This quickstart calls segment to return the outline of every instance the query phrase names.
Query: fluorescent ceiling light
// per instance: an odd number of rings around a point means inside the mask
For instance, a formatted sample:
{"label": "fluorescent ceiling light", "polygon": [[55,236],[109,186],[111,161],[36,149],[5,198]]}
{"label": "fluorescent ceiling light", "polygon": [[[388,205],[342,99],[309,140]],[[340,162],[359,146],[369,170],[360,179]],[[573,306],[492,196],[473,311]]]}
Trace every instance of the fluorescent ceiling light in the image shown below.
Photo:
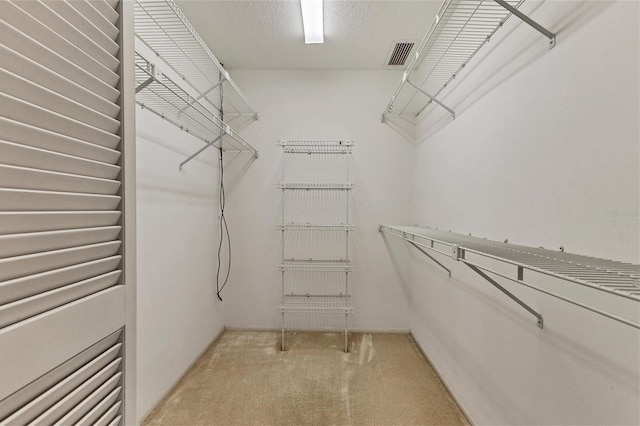
{"label": "fluorescent ceiling light", "polygon": [[305,44],[324,43],[323,26],[323,0],[300,0],[301,6],[305,39]]}

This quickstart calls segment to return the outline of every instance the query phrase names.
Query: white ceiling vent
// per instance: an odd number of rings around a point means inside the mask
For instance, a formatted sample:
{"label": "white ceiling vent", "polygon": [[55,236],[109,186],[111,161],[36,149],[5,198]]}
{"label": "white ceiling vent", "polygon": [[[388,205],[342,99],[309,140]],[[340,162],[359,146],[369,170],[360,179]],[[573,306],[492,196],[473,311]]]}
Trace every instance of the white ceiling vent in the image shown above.
{"label": "white ceiling vent", "polygon": [[393,48],[387,64],[389,66],[400,66],[404,65],[415,44],[414,42],[397,42]]}

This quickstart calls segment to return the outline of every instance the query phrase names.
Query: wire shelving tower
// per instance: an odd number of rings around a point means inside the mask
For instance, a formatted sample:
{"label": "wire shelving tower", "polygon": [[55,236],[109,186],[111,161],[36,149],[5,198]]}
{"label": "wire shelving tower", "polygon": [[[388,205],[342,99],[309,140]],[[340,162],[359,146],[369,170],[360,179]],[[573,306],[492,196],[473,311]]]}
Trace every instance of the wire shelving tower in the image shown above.
{"label": "wire shelving tower", "polygon": [[349,159],[354,143],[348,140],[324,141],[312,141],[289,140],[278,142],[283,149],[282,181],[277,185],[282,193],[282,221],[277,227],[282,237],[282,260],[277,269],[281,273],[282,299],[279,308],[282,318],[282,350],[285,350],[286,314],[303,314],[344,315],[344,351],[348,351],[349,316],[354,311],[350,293],[350,274],[352,267],[350,256],[350,233],[356,228],[350,222],[349,207],[353,185],[349,180]]}

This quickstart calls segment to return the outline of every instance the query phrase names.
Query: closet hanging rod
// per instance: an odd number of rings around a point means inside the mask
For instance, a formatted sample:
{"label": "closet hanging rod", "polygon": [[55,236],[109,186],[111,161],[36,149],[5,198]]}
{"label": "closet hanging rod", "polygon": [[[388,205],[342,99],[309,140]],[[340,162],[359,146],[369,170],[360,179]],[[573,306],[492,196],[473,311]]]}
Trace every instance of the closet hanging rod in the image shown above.
{"label": "closet hanging rod", "polygon": [[[577,306],[627,325],[640,329],[640,323],[629,320],[620,316],[541,288],[537,287],[525,282],[524,271],[529,270],[633,301],[640,302],[640,265],[631,264],[586,256],[497,242],[465,235],[419,227],[393,226],[380,225],[378,230],[404,240],[414,246],[433,251],[484,271],[496,275]],[[482,263],[468,258],[469,254],[517,267],[513,275],[497,271]],[[535,259],[545,259],[545,264],[535,264]]]}

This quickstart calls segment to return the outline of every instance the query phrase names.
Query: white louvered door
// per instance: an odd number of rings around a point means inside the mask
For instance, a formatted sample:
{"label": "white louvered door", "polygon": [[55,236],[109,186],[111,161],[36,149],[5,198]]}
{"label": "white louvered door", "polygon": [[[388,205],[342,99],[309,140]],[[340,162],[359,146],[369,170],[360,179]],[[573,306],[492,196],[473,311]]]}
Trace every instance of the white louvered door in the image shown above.
{"label": "white louvered door", "polygon": [[120,424],[123,418],[125,296],[126,292],[123,270],[123,118],[121,29],[123,24],[119,0],[2,0],[0,7],[0,424]]}

